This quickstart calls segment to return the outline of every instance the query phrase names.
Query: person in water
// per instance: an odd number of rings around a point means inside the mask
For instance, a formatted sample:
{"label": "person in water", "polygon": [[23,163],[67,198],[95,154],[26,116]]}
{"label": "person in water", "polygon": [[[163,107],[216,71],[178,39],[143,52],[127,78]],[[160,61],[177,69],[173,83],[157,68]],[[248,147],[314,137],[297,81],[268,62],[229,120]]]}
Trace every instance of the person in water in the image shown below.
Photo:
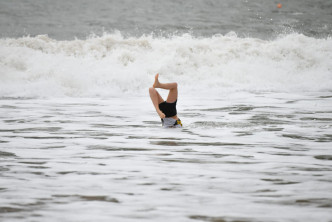
{"label": "person in water", "polygon": [[[156,111],[161,119],[163,128],[164,127],[172,127],[177,128],[182,126],[181,120],[177,117],[177,113],[176,106],[178,94],[178,90],[177,88],[178,86],[176,82],[172,83],[160,83],[158,79],[159,78],[159,74],[155,74],[155,81],[152,88],[151,86],[149,89],[149,94]],[[165,102],[156,89],[159,88],[169,90],[169,93],[166,101]]]}

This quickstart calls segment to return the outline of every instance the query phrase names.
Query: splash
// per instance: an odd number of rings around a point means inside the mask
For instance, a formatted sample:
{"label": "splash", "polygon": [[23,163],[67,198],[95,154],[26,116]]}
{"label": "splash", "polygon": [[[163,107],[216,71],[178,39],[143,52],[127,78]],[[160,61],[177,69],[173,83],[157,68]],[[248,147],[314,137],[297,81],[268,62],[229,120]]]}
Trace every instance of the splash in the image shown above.
{"label": "splash", "polygon": [[298,34],[285,35],[270,41],[252,38],[240,38],[234,33],[203,38],[194,37],[188,33],[180,36],[160,37],[149,35],[138,37],[123,37],[120,32],[98,36],[93,36],[85,40],[59,41],[50,38],[46,35],[30,37],[0,39],[0,97],[54,97],[71,96],[75,97],[114,96],[125,93],[134,94],[145,92],[152,83],[154,74],[160,72],[162,81],[177,81],[184,92],[220,93],[233,90],[254,91],[326,91],[332,89],[332,38],[318,39]]}

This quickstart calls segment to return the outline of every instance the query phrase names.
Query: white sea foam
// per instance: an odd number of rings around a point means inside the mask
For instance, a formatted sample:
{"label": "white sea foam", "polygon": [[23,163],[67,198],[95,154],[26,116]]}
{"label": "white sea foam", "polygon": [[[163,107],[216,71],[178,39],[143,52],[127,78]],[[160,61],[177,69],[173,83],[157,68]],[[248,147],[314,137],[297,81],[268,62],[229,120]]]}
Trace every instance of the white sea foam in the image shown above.
{"label": "white sea foam", "polygon": [[100,96],[120,95],[124,93],[135,94],[145,92],[152,83],[154,74],[160,72],[162,81],[178,81],[184,91],[207,92],[219,93],[230,90],[261,91],[324,91],[332,89],[332,38],[317,39],[298,34],[293,34],[282,36],[277,39],[268,41],[251,38],[238,38],[235,33],[203,38],[199,38],[186,34],[181,36],[157,37],[152,35],[139,37],[123,37],[120,32],[101,36],[94,36],[85,40],[59,41],[52,39],[45,35],[30,37],[0,39],[0,97],[9,97]]}

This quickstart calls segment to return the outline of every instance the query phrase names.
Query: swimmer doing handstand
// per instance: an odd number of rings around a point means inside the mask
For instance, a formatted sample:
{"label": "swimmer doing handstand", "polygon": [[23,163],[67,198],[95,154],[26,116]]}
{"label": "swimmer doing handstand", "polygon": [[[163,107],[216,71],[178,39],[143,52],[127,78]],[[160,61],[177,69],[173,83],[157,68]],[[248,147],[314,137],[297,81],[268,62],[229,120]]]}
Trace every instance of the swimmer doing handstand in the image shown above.
{"label": "swimmer doing handstand", "polygon": [[[161,119],[163,127],[176,127],[174,128],[182,127],[181,120],[177,117],[177,113],[176,106],[178,94],[178,90],[177,88],[178,86],[176,82],[172,83],[160,83],[158,79],[160,74],[156,74],[155,77],[155,81],[152,88],[151,86],[149,89],[149,94],[156,111]],[[165,102],[156,89],[157,88],[159,88],[169,90],[169,93],[166,101]]]}

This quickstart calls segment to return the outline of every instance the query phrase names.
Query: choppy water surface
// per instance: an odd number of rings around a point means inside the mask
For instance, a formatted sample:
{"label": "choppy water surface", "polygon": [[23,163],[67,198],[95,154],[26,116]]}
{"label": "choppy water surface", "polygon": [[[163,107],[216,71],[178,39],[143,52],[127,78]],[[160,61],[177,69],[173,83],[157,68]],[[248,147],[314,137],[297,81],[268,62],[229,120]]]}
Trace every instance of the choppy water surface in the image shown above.
{"label": "choppy water surface", "polygon": [[[160,0],[142,0],[138,1],[128,0],[98,0],[97,2],[89,0],[59,0],[55,1],[49,0],[13,0],[9,1],[1,0],[0,5],[0,37],[21,37],[25,35],[32,35],[47,34],[54,39],[65,39],[84,38],[92,33],[100,34],[105,31],[112,32],[116,29],[129,36],[138,36],[153,33],[168,35],[174,33],[186,33],[191,32],[196,36],[210,36],[216,34],[225,34],[232,31],[236,32],[239,36],[249,36],[265,39],[272,39],[282,33],[290,33],[294,32],[317,38],[325,38],[332,35],[332,28],[331,24],[332,16],[331,11],[332,5],[330,0],[294,0],[290,1],[280,0],[276,1],[256,0],[240,0],[236,1],[230,0],[170,0],[166,1]],[[282,8],[277,8],[277,3],[282,3]]]}
{"label": "choppy water surface", "polygon": [[181,129],[162,129],[148,97],[93,99],[0,99],[1,114],[0,149],[0,219],[10,221],[199,221],[332,221],[332,151],[332,93],[304,93],[300,94],[268,93],[230,93],[218,98],[208,97],[196,98],[184,96],[179,99],[179,115],[185,126]]}
{"label": "choppy water surface", "polygon": [[[273,221],[332,221],[332,80],[331,1],[321,0],[266,1],[262,0],[221,1],[215,0],[164,1],[160,0],[123,1],[105,0],[57,0],[2,0],[0,6],[0,221],[181,221],[234,222]],[[179,115],[185,126],[181,129],[163,129],[146,92],[156,73],[160,73],[161,82],[178,81],[180,88]]]}

